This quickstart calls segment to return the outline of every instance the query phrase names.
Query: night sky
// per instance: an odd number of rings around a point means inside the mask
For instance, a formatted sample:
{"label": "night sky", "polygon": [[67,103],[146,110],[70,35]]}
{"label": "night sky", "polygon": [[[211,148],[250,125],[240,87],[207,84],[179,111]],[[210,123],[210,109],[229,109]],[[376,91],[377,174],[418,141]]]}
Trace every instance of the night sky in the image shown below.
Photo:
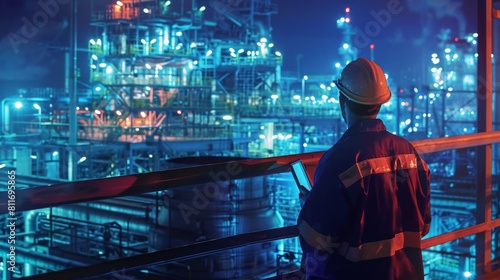
{"label": "night sky", "polygon": [[[344,10],[348,5],[351,9],[352,26],[363,30],[372,22],[377,21],[373,15],[388,10],[388,4],[401,10],[399,14],[392,14],[390,19],[375,36],[369,36],[369,42],[375,44],[375,60],[399,83],[423,83],[422,77],[430,58],[430,54],[437,51],[438,35],[442,29],[449,29],[452,37],[475,31],[475,1],[443,0],[391,0],[375,1],[353,0],[273,0],[278,6],[278,14],[272,17],[272,40],[277,48],[284,56],[283,70],[295,73],[300,67],[301,74],[314,75],[329,75],[333,73],[334,63],[339,60],[338,52],[341,42],[341,31],[336,26],[337,19],[345,15]],[[64,83],[64,56],[58,47],[67,46],[68,38],[68,28],[67,11],[70,4],[61,4],[58,11],[28,40],[15,41],[11,34],[22,34],[23,18],[32,19],[33,15],[41,9],[36,0],[0,0],[0,18],[2,22],[0,30],[0,80],[3,84],[2,95],[7,95],[6,91],[17,86],[51,86],[62,87]],[[88,25],[91,0],[81,0],[79,6],[79,20],[81,24],[79,34],[79,45],[85,48],[90,36],[95,35]],[[370,57],[369,48],[365,46],[359,50],[359,56]],[[81,61],[85,61],[86,55],[80,54]]]}
{"label": "night sky", "polygon": [[[278,46],[282,47],[285,57],[284,68],[290,70],[297,71],[297,56],[301,54],[300,65],[302,74],[319,75],[333,72],[334,63],[339,60],[338,49],[342,42],[341,30],[336,27],[336,20],[345,15],[344,8],[350,6],[352,25],[364,31],[369,22],[376,20],[372,14],[383,10],[387,11],[389,3],[401,9],[400,13],[392,15],[386,26],[380,28],[378,36],[369,37],[369,42],[375,44],[374,59],[396,80],[402,80],[414,77],[420,80],[432,53],[437,51],[438,35],[442,29],[450,29],[450,35],[454,37],[466,33],[471,33],[476,31],[475,1],[445,0],[394,0],[372,1],[355,0],[343,1],[319,0],[278,0],[279,8],[279,14],[273,19],[273,36]],[[359,49],[359,56],[369,58],[371,54],[367,45]]]}

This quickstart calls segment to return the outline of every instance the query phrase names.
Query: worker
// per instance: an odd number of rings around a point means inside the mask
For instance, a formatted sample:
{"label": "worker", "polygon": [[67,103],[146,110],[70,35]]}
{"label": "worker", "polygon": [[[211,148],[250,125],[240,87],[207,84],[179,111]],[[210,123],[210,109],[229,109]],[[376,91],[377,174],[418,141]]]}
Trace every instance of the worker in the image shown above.
{"label": "worker", "polygon": [[424,279],[421,245],[421,239],[429,232],[431,219],[430,206],[430,173],[426,164],[410,142],[387,131],[383,121],[377,118],[381,106],[390,100],[391,92],[387,84],[386,78],[380,66],[371,60],[360,58],[349,63],[343,70],[340,77],[335,83],[339,91],[339,103],[342,116],[348,127],[338,142],[325,153],[320,160],[314,175],[314,186],[310,192],[301,189],[303,206],[299,214],[297,223],[301,245],[304,255],[303,268],[307,279],[342,279],[357,280],[361,279],[402,280]]}

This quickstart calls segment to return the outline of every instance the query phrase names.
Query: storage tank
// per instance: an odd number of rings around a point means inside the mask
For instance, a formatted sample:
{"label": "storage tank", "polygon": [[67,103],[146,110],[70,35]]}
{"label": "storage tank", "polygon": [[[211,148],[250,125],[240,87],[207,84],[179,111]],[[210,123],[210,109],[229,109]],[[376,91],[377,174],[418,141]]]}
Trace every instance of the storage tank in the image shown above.
{"label": "storage tank", "polygon": [[[251,178],[213,182],[202,185],[196,185],[173,189],[164,193],[164,202],[159,214],[158,220],[159,226],[151,231],[150,238],[150,246],[152,250],[157,250],[180,246],[206,240],[232,236],[240,234],[269,229],[283,226],[283,219],[275,208],[274,201],[274,192],[269,184],[267,176],[260,176]],[[182,278],[199,279],[249,279],[253,276],[263,274],[276,267],[276,254],[282,241],[274,241],[263,244],[255,244],[176,264],[163,267],[166,273]],[[227,160],[228,158],[214,158],[213,160]]]}

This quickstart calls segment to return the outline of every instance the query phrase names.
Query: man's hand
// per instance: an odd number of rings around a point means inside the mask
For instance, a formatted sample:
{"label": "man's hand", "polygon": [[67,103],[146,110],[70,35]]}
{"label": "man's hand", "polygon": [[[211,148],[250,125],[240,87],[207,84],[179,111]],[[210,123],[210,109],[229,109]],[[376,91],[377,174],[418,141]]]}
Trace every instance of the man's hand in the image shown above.
{"label": "man's hand", "polygon": [[300,185],[299,188],[299,198],[301,207],[303,207],[308,196],[310,192],[310,191],[305,188],[304,186]]}

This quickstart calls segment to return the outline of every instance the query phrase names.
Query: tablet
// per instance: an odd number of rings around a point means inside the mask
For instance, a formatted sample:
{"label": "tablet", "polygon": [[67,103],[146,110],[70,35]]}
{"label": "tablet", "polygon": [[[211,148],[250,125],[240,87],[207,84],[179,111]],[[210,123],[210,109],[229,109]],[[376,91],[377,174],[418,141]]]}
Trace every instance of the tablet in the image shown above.
{"label": "tablet", "polygon": [[310,191],[312,188],[312,184],[310,181],[304,166],[301,160],[300,159],[291,163],[291,171],[295,180],[297,184],[297,187],[300,187],[301,185]]}

